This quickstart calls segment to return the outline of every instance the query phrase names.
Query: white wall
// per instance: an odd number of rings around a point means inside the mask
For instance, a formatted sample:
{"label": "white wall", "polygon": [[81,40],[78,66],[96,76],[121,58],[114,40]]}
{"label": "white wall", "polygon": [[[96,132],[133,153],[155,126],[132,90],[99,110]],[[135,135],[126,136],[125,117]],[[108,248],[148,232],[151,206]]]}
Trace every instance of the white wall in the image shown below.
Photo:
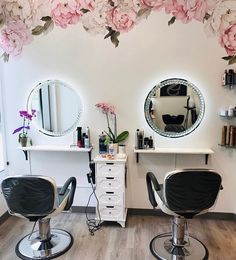
{"label": "white wall", "polygon": [[[142,155],[138,165],[135,161],[135,156],[132,151],[134,144],[134,135],[137,128],[143,128],[146,132],[155,136],[155,146],[160,147],[211,147],[216,153],[210,157],[208,167],[216,169],[222,174],[224,189],[221,193],[215,210],[225,212],[236,212],[235,195],[236,176],[235,167],[236,151],[232,149],[228,150],[219,147],[221,128],[224,123],[218,116],[219,107],[235,104],[236,91],[225,89],[220,86],[221,75],[227,64],[220,58],[225,54],[219,45],[216,39],[210,39],[205,36],[202,24],[196,22],[186,25],[177,22],[168,28],[167,24],[169,17],[162,13],[154,13],[129,33],[120,36],[120,45],[117,49],[107,40],[103,40],[102,36],[92,36],[85,32],[79,25],[70,27],[66,30],[56,29],[46,36],[37,38],[31,45],[26,47],[21,58],[16,60],[12,60],[4,66],[4,93],[7,119],[6,126],[10,174],[23,173],[28,173],[29,168],[22,153],[16,150],[17,140],[11,133],[21,122],[17,111],[25,106],[28,93],[39,82],[48,79],[61,79],[77,89],[80,94],[83,105],[83,112],[80,124],[85,127],[90,125],[92,140],[95,146],[93,157],[98,152],[98,134],[107,127],[105,118],[94,106],[97,102],[104,101],[109,102],[117,108],[119,130],[129,130],[130,136],[127,143],[128,163],[128,207],[135,208],[151,208],[147,196],[145,177],[146,172],[151,170],[162,180],[166,171],[174,169],[174,156],[168,155]],[[143,107],[146,96],[156,83],[170,77],[181,77],[190,81],[200,89],[204,96],[206,103],[206,109],[204,118],[201,124],[194,133],[182,138],[170,139],[154,134],[145,121]],[[47,154],[34,154],[32,160],[34,174],[40,172],[47,174],[58,173],[67,176],[75,173],[76,164],[79,164],[79,178],[83,178],[88,168],[87,159],[80,156]],[[72,134],[59,138],[52,138],[42,135],[32,128],[31,135],[35,144],[70,144],[72,140]],[[176,159],[176,167],[206,167],[203,156],[178,155]],[[74,170],[69,166],[71,162],[75,166]],[[83,201],[87,198],[81,194]]]}

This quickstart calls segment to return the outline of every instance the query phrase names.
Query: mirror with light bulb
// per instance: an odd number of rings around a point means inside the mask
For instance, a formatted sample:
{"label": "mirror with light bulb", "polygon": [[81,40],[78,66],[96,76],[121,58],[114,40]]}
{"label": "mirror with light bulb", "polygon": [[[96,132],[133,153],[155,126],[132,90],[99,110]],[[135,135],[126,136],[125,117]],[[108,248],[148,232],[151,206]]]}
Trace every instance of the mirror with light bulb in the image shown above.
{"label": "mirror with light bulb", "polygon": [[35,109],[36,111],[36,115],[33,119],[34,126],[41,132],[47,135],[52,136],[62,136],[70,132],[75,129],[81,116],[82,106],[78,93],[70,86],[66,83],[62,81],[58,80],[48,80],[41,82],[36,86],[32,90],[28,97],[27,103],[27,107],[28,111]]}
{"label": "mirror with light bulb", "polygon": [[145,101],[144,110],[146,120],[149,125],[154,131],[163,136],[176,138],[184,136],[190,133],[196,129],[199,125],[204,115],[205,109],[205,104],[203,96],[200,91],[195,85],[188,81],[184,79],[178,78],[171,78],[163,81],[154,86],[147,96]]}

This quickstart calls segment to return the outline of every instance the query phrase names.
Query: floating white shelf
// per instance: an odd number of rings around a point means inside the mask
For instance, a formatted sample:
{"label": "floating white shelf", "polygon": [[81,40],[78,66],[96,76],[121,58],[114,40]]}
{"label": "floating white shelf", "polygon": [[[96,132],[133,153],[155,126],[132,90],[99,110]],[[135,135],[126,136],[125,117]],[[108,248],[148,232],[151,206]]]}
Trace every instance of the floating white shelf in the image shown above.
{"label": "floating white shelf", "polygon": [[18,147],[16,148],[19,149],[23,151],[25,153],[26,159],[27,161],[28,157],[27,152],[33,151],[38,152],[42,151],[49,152],[86,152],[89,154],[89,160],[91,160],[91,152],[93,148],[92,147],[88,148],[80,148],[76,146],[72,146],[68,145],[67,146],[59,145],[32,145],[34,146]]}
{"label": "floating white shelf", "polygon": [[205,156],[205,161],[206,165],[208,162],[208,158],[209,154],[214,154],[214,152],[212,149],[208,148],[157,148],[155,149],[134,149],[134,153],[136,153],[136,158],[137,164],[139,161],[139,154],[204,154]]}

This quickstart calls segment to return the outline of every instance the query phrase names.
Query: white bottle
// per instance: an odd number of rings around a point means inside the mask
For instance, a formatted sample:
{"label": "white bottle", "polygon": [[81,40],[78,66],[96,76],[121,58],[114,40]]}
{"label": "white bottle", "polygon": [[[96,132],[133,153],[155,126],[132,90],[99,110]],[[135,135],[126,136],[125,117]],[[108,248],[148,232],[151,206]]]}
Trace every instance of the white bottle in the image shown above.
{"label": "white bottle", "polygon": [[86,135],[88,140],[87,141],[89,144],[89,146],[85,148],[87,148],[91,147],[90,135],[90,131],[89,127],[86,127]]}

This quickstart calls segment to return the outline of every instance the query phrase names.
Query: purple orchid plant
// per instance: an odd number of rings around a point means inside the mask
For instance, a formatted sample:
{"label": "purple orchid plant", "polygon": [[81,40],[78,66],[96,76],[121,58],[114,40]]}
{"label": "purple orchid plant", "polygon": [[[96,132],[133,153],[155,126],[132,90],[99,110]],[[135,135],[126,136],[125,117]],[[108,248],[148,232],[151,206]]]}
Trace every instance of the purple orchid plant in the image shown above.
{"label": "purple orchid plant", "polygon": [[[20,143],[21,138],[27,137],[28,133],[28,131],[30,128],[30,123],[32,120],[32,118],[36,116],[36,111],[37,110],[33,109],[31,110],[31,114],[27,112],[29,111],[24,110],[20,110],[19,113],[21,118],[22,116],[23,120],[23,125],[17,128],[13,131],[13,134],[19,133],[18,140]],[[20,133],[18,132],[23,131]]]}

